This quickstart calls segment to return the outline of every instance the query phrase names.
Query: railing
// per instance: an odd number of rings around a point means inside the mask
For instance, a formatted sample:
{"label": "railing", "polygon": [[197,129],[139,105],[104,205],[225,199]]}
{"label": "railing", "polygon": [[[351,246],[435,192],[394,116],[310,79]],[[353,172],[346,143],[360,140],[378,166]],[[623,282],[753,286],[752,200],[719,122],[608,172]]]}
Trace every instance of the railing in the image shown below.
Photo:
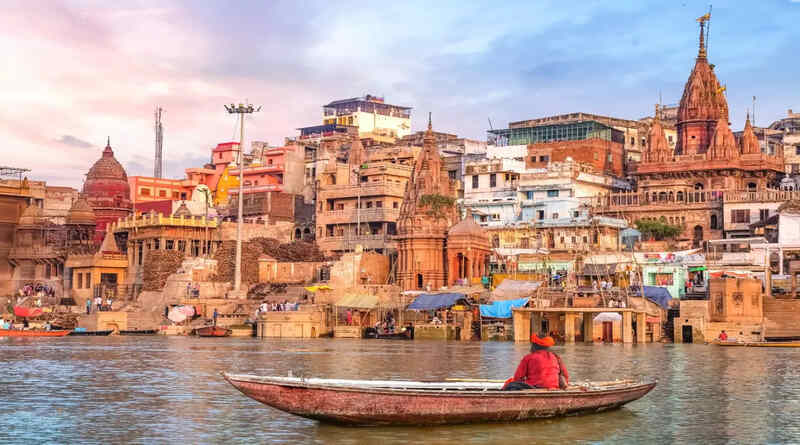
{"label": "railing", "polygon": [[27,247],[23,248],[12,248],[9,252],[8,257],[14,259],[50,258],[53,258],[59,256],[56,250],[51,247]]}
{"label": "railing", "polygon": [[325,185],[320,187],[319,193],[325,195],[321,198],[357,197],[360,193],[361,197],[380,195],[386,195],[400,197],[404,196],[405,192],[405,184],[401,184],[386,182],[370,182],[359,185]]}
{"label": "railing", "polygon": [[167,226],[213,228],[218,227],[218,221],[212,218],[206,219],[205,216],[195,218],[195,217],[190,218],[166,216],[154,213],[147,213],[138,217],[134,216],[130,216],[119,220],[112,224],[112,231],[135,228],[158,226]]}
{"label": "railing", "polygon": [[791,191],[785,190],[761,190],[757,191],[745,190],[739,190],[737,191],[729,191],[725,193],[724,200],[726,202],[784,202],[786,201],[800,199],[800,191],[796,190]]}
{"label": "railing", "polygon": [[399,218],[400,210],[391,208],[378,208],[360,209],[350,208],[352,209],[327,211],[318,213],[318,218],[322,221],[323,217],[325,221],[320,223],[334,223],[333,221],[351,222],[355,223],[360,219],[361,222],[381,221],[394,222]]}
{"label": "railing", "polygon": [[718,203],[722,203],[727,190],[687,190],[689,191],[667,192],[652,192],[620,193],[605,195],[581,199],[586,203],[594,206],[598,206],[602,208],[621,207],[656,206],[671,205],[685,205]]}

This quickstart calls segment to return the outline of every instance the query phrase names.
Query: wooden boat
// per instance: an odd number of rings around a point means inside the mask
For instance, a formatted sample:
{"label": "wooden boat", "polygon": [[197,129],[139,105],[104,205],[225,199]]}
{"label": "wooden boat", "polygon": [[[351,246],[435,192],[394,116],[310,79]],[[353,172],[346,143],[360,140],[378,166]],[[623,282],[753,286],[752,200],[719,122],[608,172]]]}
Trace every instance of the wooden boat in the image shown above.
{"label": "wooden boat", "polygon": [[158,332],[155,330],[120,330],[118,335],[154,335]]}
{"label": "wooden boat", "polygon": [[730,347],[733,346],[760,347],[777,347],[781,348],[800,347],[800,341],[774,341],[752,342],[726,341],[714,340],[713,344],[720,346]]}
{"label": "wooden boat", "polygon": [[414,334],[413,327],[400,331],[389,333],[384,333],[374,328],[370,327],[365,329],[364,338],[390,339],[403,340],[410,340],[414,338]]}
{"label": "wooden boat", "polygon": [[52,330],[48,331],[42,330],[18,330],[14,329],[10,330],[6,329],[0,329],[0,337],[62,337],[67,335],[71,332],[68,330]]}
{"label": "wooden boat", "polygon": [[227,337],[232,334],[232,330],[225,328],[217,326],[205,326],[207,327],[198,328],[194,330],[195,334],[200,337]]}
{"label": "wooden boat", "polygon": [[642,397],[654,388],[656,383],[652,381],[640,382],[631,381],[597,382],[571,386],[565,390],[553,390],[537,389],[521,391],[501,391],[502,382],[469,381],[453,382],[380,381],[372,380],[304,379],[292,377],[266,377],[222,373],[225,379],[244,394],[264,404],[295,415],[326,422],[350,425],[436,425],[487,422],[507,422],[597,412],[616,408]]}
{"label": "wooden boat", "polygon": [[69,333],[70,336],[107,336],[111,334],[114,330],[109,330],[87,331],[76,331],[74,330]]}

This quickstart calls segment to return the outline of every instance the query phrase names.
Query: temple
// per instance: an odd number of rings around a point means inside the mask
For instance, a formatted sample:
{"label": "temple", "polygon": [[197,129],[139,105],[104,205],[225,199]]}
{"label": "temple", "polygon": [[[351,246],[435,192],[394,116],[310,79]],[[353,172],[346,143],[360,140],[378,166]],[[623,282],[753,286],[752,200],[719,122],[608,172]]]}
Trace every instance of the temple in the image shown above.
{"label": "temple", "polygon": [[100,159],[99,158],[87,173],[83,188],[83,193],[94,213],[96,220],[96,229],[94,237],[95,243],[99,245],[104,239],[107,225],[129,215],[132,208],[130,188],[127,175],[123,167],[116,159],[110,144],[110,137]]}
{"label": "temple", "polygon": [[698,56],[693,69],[686,83],[677,113],[677,142],[673,151],[668,144],[661,123],[658,108],[647,138],[647,143],[640,163],[633,166],[631,174],[639,189],[633,193],[616,193],[597,197],[591,201],[596,212],[612,216],[621,216],[631,222],[641,219],[657,220],[682,227],[678,240],[696,246],[704,240],[724,237],[723,204],[728,194],[732,196],[738,191],[757,192],[776,185],[777,178],[784,168],[782,154],[763,153],[754,134],[748,118],[743,136],[738,141],[729,127],[727,101],[724,93],[725,87],[721,85],[708,59],[704,39],[705,20],[701,20]]}

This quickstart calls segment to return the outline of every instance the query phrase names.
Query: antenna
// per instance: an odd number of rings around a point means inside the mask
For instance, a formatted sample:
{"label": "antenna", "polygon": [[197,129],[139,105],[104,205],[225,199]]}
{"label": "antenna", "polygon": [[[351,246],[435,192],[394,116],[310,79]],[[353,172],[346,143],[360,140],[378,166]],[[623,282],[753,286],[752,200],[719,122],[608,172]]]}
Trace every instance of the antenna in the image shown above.
{"label": "antenna", "polygon": [[154,113],[155,119],[155,147],[154,170],[154,178],[163,178],[163,127],[161,121],[161,117],[163,109],[157,106]]}

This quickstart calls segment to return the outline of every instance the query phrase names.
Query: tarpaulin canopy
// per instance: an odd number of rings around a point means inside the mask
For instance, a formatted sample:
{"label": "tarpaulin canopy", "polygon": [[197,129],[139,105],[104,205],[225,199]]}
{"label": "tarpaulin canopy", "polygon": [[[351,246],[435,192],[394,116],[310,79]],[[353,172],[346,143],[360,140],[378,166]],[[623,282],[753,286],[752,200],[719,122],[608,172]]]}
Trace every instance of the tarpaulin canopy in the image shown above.
{"label": "tarpaulin canopy", "polygon": [[[644,286],[644,297],[665,309],[669,309],[669,303],[672,297],[668,290],[664,287],[654,286]],[[638,286],[632,286],[630,289],[630,296],[641,296],[642,292]]]}
{"label": "tarpaulin canopy", "polygon": [[500,301],[516,299],[532,296],[541,285],[541,282],[536,281],[504,279],[492,293],[491,301]]}
{"label": "tarpaulin canopy", "polygon": [[599,277],[612,276],[616,273],[617,265],[615,262],[610,264],[584,264],[582,275],[587,276]]}
{"label": "tarpaulin canopy", "polygon": [[512,308],[524,306],[528,301],[528,298],[521,298],[515,300],[495,301],[491,304],[487,305],[480,305],[480,312],[482,317],[497,318],[512,318]]}
{"label": "tarpaulin canopy", "polygon": [[338,299],[336,303],[337,306],[362,309],[374,309],[378,304],[378,299],[377,295],[365,294],[348,294]]}
{"label": "tarpaulin canopy", "polygon": [[44,311],[40,308],[31,308],[18,306],[14,306],[14,312],[15,316],[22,317],[35,317],[41,315]]}
{"label": "tarpaulin canopy", "polygon": [[622,316],[620,313],[612,312],[602,312],[597,315],[594,319],[594,321],[601,322],[611,322],[618,321],[622,320]]}
{"label": "tarpaulin canopy", "polygon": [[687,270],[690,272],[704,271],[707,270],[706,266],[700,266],[696,267],[692,267]]}
{"label": "tarpaulin canopy", "polygon": [[455,305],[458,301],[466,298],[466,295],[462,293],[442,293],[438,294],[420,294],[408,307],[409,310],[432,310]]}
{"label": "tarpaulin canopy", "polygon": [[319,285],[315,286],[311,286],[305,287],[305,290],[307,290],[311,292],[316,292],[320,290],[328,290],[332,289],[329,286],[325,285]]}
{"label": "tarpaulin canopy", "polygon": [[195,310],[193,306],[175,306],[169,310],[167,318],[172,321],[176,323],[182,322],[191,317],[195,315]]}

